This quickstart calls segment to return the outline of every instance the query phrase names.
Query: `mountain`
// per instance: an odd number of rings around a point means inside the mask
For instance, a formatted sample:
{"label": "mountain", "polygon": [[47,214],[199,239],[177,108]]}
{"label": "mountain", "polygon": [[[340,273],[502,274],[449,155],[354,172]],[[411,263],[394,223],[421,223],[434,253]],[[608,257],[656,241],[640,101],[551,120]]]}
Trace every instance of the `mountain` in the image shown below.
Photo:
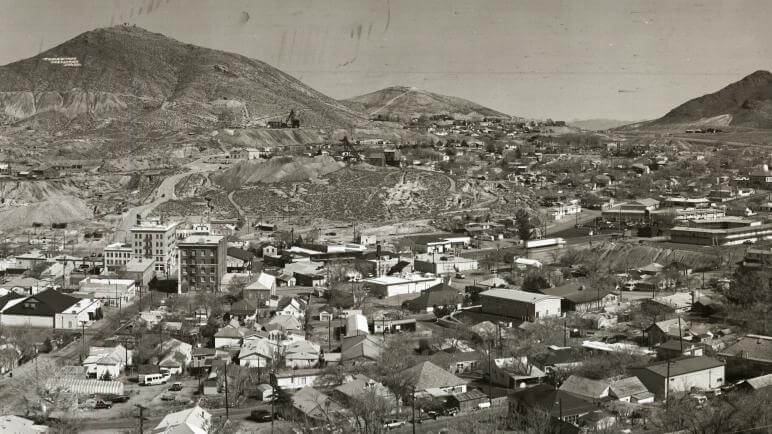
{"label": "mountain", "polygon": [[4,122],[22,122],[39,128],[61,130],[76,124],[82,129],[120,125],[138,131],[145,129],[164,131],[181,130],[195,126],[240,126],[284,118],[293,108],[304,126],[353,126],[363,121],[364,117],[337,101],[307,86],[296,79],[265,63],[236,54],[191,45],[133,26],[121,25],[87,32],[36,56],[0,67],[0,116]]}
{"label": "mountain", "polygon": [[594,131],[606,130],[615,128],[633,123],[632,121],[623,121],[619,120],[598,118],[599,119],[585,119],[581,120],[577,119],[567,123],[569,126],[585,130]]}
{"label": "mountain", "polygon": [[405,121],[421,115],[434,115],[445,114],[458,117],[471,116],[498,117],[509,117],[508,115],[461,98],[437,94],[412,87],[394,86],[344,100],[347,105],[355,110],[369,114],[371,118],[379,117],[384,119]]}
{"label": "mountain", "polygon": [[717,92],[693,99],[675,108],[659,119],[634,125],[635,128],[697,126],[706,126],[725,127],[729,126],[768,129],[772,129],[772,74],[768,71],[757,71],[742,79],[725,87]]}

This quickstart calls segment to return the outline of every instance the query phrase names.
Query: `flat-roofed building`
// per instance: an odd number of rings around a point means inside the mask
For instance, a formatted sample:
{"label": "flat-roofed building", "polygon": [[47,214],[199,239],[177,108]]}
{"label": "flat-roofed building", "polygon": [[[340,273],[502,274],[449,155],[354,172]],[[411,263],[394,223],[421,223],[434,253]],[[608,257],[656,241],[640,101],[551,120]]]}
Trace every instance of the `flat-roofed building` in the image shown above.
{"label": "flat-roofed building", "polygon": [[478,260],[451,255],[426,254],[417,256],[414,261],[414,270],[420,272],[436,274],[442,274],[460,272],[479,269]]}
{"label": "flat-roofed building", "polygon": [[104,268],[108,270],[114,270],[125,265],[134,257],[133,253],[134,251],[131,244],[123,243],[114,243],[105,247],[103,251],[103,258]]}
{"label": "flat-roofed building", "polygon": [[100,300],[105,306],[118,307],[132,304],[136,296],[136,287],[134,279],[116,279],[91,276],[82,280],[79,284],[79,292],[86,295],[91,298]]}
{"label": "flat-roofed building", "polygon": [[754,243],[759,241],[772,239],[772,223],[726,228],[713,228],[691,227],[680,226],[670,229],[670,238],[672,242],[688,244],[707,245],[711,246],[724,245],[739,245],[747,242]]}
{"label": "flat-roofed building", "polygon": [[182,294],[184,286],[190,291],[200,291],[219,292],[221,280],[226,271],[227,263],[227,243],[225,237],[208,235],[191,235],[178,243],[180,265],[178,269],[178,292]]}
{"label": "flat-roofed building", "polygon": [[365,284],[373,293],[383,297],[390,297],[398,295],[411,294],[416,294],[441,283],[441,279],[435,276],[425,276],[418,274],[403,277],[391,276],[382,276],[377,278],[367,279],[364,280]]}
{"label": "flat-roofed building", "polygon": [[148,258],[154,260],[154,270],[166,273],[171,272],[176,266],[176,229],[179,224],[175,222],[165,223],[159,220],[143,222],[138,220],[138,224],[130,229],[130,240],[133,250],[133,257],[138,258]]}
{"label": "flat-roofed building", "polygon": [[491,314],[520,319],[526,321],[533,321],[541,318],[561,315],[561,303],[562,297],[528,292],[519,290],[502,288],[495,288],[479,293],[483,313]]}

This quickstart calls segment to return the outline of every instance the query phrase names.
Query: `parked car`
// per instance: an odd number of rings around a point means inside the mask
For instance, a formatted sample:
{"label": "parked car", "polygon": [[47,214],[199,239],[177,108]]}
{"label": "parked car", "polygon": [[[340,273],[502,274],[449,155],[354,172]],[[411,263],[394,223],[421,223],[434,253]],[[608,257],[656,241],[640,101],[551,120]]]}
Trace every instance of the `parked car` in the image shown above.
{"label": "parked car", "polygon": [[388,429],[395,429],[403,426],[407,423],[406,422],[405,420],[397,419],[389,419],[384,422],[383,427],[383,428]]}
{"label": "parked car", "polygon": [[112,407],[112,403],[111,401],[97,400],[94,406],[94,409],[108,409]]}
{"label": "parked car", "polygon": [[178,382],[176,382],[172,384],[169,389],[171,391],[181,391],[183,388],[182,383]]}
{"label": "parked car", "polygon": [[165,393],[161,396],[161,400],[166,401],[173,401],[176,399],[176,395],[172,393]]}
{"label": "parked car", "polygon": [[271,421],[271,412],[266,410],[253,410],[250,415],[250,419],[256,422],[266,422]]}

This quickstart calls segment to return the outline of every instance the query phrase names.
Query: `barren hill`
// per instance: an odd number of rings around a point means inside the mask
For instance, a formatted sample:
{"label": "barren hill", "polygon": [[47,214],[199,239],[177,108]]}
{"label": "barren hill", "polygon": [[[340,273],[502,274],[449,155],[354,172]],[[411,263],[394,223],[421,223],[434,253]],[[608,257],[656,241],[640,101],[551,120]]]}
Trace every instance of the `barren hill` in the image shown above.
{"label": "barren hill", "polygon": [[717,92],[693,99],[675,108],[657,120],[631,125],[636,128],[652,128],[688,125],[695,126],[711,126],[718,127],[727,126],[772,129],[772,74],[768,71],[757,71],[742,79],[725,87]]}
{"label": "barren hill", "polygon": [[461,98],[433,93],[412,87],[395,86],[347,99],[345,103],[355,110],[367,113],[372,117],[379,116],[384,119],[405,121],[421,115],[434,115],[445,114],[458,117],[469,116],[510,117],[502,113]]}
{"label": "barren hill", "polygon": [[305,126],[352,126],[363,120],[362,115],[265,63],[236,54],[190,45],[137,27],[124,25],[89,31],[36,56],[0,67],[0,116],[11,122],[25,121],[39,128],[59,130],[76,120],[86,127],[97,128],[103,118],[135,128],[140,126],[152,129],[179,130],[190,126],[236,124],[263,122],[270,117],[283,118],[293,108]]}
{"label": "barren hill", "polygon": [[318,178],[341,169],[346,165],[328,156],[319,156],[311,158],[307,157],[289,158],[291,157],[275,158],[268,160],[255,160],[242,162],[227,170],[212,176],[215,183],[229,190],[235,190],[247,184],[282,182],[301,182]]}

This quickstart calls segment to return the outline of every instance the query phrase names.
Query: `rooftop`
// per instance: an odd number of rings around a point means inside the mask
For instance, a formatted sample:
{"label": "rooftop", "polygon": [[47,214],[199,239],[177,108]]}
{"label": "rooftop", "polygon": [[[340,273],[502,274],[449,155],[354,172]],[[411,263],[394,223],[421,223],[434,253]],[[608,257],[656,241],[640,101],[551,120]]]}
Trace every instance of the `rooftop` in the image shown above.
{"label": "rooftop", "polygon": [[480,293],[480,297],[488,297],[504,299],[527,303],[535,303],[543,300],[554,299],[561,299],[562,297],[529,292],[512,289],[494,288]]}
{"label": "rooftop", "polygon": [[736,343],[729,346],[719,353],[719,356],[732,357],[738,357],[763,362],[772,363],[772,336],[756,335],[750,334],[740,338]]}
{"label": "rooftop", "polygon": [[649,366],[643,369],[648,370],[665,378],[668,374],[672,377],[700,371],[726,365],[725,363],[712,357],[702,356],[704,357],[689,357],[673,359],[669,361],[659,362]]}
{"label": "rooftop", "polygon": [[223,236],[207,235],[190,235],[183,240],[178,243],[179,246],[186,245],[216,245],[220,243],[224,238]]}

